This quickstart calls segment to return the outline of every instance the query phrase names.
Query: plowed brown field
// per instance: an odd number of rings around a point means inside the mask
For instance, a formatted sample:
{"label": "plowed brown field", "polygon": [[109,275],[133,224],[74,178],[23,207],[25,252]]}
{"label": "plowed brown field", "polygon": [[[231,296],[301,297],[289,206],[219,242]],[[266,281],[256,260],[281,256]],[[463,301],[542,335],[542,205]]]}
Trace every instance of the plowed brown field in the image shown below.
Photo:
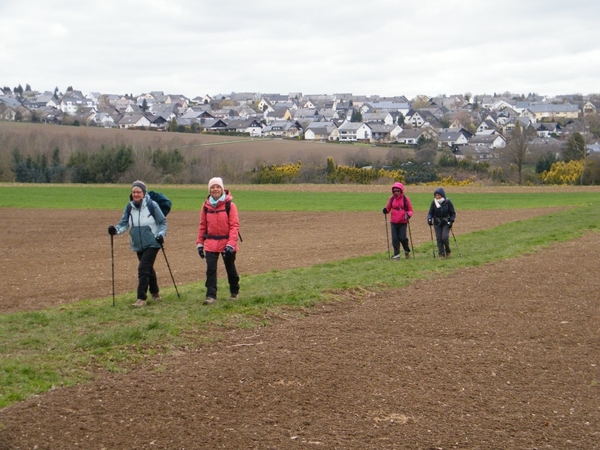
{"label": "plowed brown field", "polygon": [[[0,410],[0,448],[21,449],[301,449],[598,449],[600,440],[600,282],[597,253],[598,235],[590,233],[583,238],[515,259],[461,271],[433,282],[418,282],[406,288],[351,296],[345,301],[316,307],[305,317],[281,318],[267,328],[231,331],[219,342],[157,358],[154,366],[139,367],[126,374],[103,374],[88,384],[53,391]],[[12,209],[2,217],[4,235],[0,242],[0,313],[37,309],[111,294],[110,241],[105,228],[117,219],[118,213],[101,211],[49,211]],[[241,275],[293,268],[387,250],[383,216],[371,213],[251,213],[241,211],[243,240],[238,258]],[[203,279],[204,266],[194,250],[198,213],[173,212],[169,217],[169,235],[165,248],[178,285]],[[456,235],[550,212],[546,210],[460,212],[455,231]],[[136,260],[125,238],[115,238],[116,292],[134,291]],[[430,239],[424,213],[416,213],[411,232],[415,246]],[[167,268],[159,259],[157,266],[162,287],[171,286]]]}

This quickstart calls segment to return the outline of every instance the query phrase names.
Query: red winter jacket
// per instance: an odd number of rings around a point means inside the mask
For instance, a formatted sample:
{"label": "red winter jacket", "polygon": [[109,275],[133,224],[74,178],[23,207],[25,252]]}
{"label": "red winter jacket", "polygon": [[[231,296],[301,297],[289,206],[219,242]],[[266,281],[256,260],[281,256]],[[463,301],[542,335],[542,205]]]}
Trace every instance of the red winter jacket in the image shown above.
{"label": "red winter jacket", "polygon": [[[204,246],[204,250],[210,252],[224,252],[226,245],[232,246],[236,252],[238,249],[237,245],[239,226],[239,221],[237,208],[235,204],[231,201],[233,197],[230,195],[229,190],[225,190],[226,199],[217,203],[215,208],[210,202],[210,195],[203,205],[200,214],[200,220],[197,240],[196,243]],[[227,201],[231,202],[229,214],[227,214],[226,205]]]}
{"label": "red winter jacket", "polygon": [[400,194],[391,196],[387,202],[386,209],[390,215],[390,223],[408,223],[407,214],[409,219],[413,214],[413,209],[409,198],[404,193],[404,188],[402,183],[396,182],[392,187],[392,189],[400,189]]}

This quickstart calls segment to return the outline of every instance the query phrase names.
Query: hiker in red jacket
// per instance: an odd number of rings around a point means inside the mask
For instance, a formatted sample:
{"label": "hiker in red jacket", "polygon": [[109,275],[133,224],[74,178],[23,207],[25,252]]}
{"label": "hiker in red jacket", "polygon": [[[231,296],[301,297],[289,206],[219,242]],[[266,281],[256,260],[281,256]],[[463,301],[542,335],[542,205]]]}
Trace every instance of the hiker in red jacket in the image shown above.
{"label": "hiker in red jacket", "polygon": [[213,304],[217,297],[217,266],[220,253],[222,256],[228,278],[231,300],[237,299],[239,292],[239,276],[235,264],[239,231],[239,223],[237,207],[232,201],[232,197],[229,190],[225,190],[223,182],[219,176],[210,180],[208,184],[209,195],[201,210],[198,235],[196,243],[199,257],[206,260],[207,265],[205,285],[207,289],[204,304]]}
{"label": "hiker in red jacket", "polygon": [[404,193],[404,187],[402,183],[397,182],[392,185],[392,194],[383,210],[384,215],[390,214],[390,218],[392,241],[394,252],[392,259],[400,259],[400,244],[402,245],[406,260],[410,257],[409,239],[407,237],[407,225],[409,220],[413,214],[413,209],[409,198]]}

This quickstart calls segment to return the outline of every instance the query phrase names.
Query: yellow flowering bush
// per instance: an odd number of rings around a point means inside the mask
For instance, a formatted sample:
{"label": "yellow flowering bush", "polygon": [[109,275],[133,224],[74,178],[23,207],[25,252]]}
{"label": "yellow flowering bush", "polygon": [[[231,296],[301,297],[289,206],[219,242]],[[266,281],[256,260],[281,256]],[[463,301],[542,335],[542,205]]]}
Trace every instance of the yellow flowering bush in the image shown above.
{"label": "yellow flowering bush", "polygon": [[476,175],[459,181],[450,176],[447,177],[441,177],[435,182],[422,183],[422,185],[429,186],[435,186],[439,185],[448,186],[477,186],[483,184],[477,180]]}
{"label": "yellow flowering bush", "polygon": [[302,167],[302,162],[298,161],[296,164],[292,163],[277,165],[266,166],[256,171],[255,169],[254,182],[258,184],[274,184],[293,183],[298,176]]}
{"label": "yellow flowering bush", "polygon": [[542,181],[544,184],[563,185],[572,185],[580,180],[584,167],[583,160],[572,160],[567,163],[561,161],[553,163],[549,171],[544,171],[541,176]]}
{"label": "yellow flowering bush", "polygon": [[327,162],[327,178],[330,183],[348,183],[369,184],[374,181],[381,179],[389,179],[393,181],[404,182],[405,180],[405,173],[401,170],[392,171],[383,169],[361,168],[336,165],[332,157],[328,157]]}

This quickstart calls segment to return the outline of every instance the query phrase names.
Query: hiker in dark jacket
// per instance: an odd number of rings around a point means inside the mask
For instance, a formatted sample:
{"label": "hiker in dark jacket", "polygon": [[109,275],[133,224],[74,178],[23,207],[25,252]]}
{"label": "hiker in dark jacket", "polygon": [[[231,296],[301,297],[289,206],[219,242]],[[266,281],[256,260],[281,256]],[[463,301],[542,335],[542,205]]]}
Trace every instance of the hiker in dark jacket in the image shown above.
{"label": "hiker in dark jacket", "polygon": [[406,260],[410,257],[409,239],[407,237],[407,226],[409,221],[413,214],[413,208],[409,198],[404,193],[404,187],[402,183],[397,182],[392,185],[392,194],[383,210],[384,215],[390,214],[390,222],[393,248],[394,252],[392,259],[400,259],[400,244],[402,245]]}
{"label": "hiker in dark jacket", "polygon": [[108,231],[110,235],[118,235],[130,230],[130,248],[137,253],[139,263],[138,268],[138,277],[137,300],[132,306],[137,307],[146,306],[148,288],[154,301],[161,301],[156,273],[153,266],[158,252],[161,248],[167,231],[167,223],[165,217],[158,204],[147,195],[147,186],[140,180],[133,182],[129,203],[125,208],[121,220],[116,226],[110,225]]}
{"label": "hiker in dark jacket", "polygon": [[437,188],[434,192],[434,198],[429,209],[427,220],[429,225],[434,227],[437,242],[438,252],[438,257],[443,259],[451,256],[451,250],[449,244],[449,234],[456,217],[454,206],[450,199],[446,198],[445,191],[441,188]]}

